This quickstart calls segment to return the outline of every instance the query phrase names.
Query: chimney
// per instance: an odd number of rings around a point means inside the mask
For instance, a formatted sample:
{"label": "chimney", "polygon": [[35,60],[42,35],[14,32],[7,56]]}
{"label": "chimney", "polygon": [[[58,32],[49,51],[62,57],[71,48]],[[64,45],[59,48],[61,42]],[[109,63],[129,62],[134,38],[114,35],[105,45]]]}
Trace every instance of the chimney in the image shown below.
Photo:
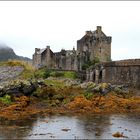
{"label": "chimney", "polygon": [[102,29],[102,27],[101,26],[97,26],[97,30],[99,33]]}
{"label": "chimney", "polygon": [[35,53],[39,52],[40,50],[40,48],[35,48]]}
{"label": "chimney", "polygon": [[46,46],[47,49],[50,49],[50,46]]}
{"label": "chimney", "polygon": [[89,36],[93,35],[92,34],[92,32],[90,31],[86,31],[85,34]]}

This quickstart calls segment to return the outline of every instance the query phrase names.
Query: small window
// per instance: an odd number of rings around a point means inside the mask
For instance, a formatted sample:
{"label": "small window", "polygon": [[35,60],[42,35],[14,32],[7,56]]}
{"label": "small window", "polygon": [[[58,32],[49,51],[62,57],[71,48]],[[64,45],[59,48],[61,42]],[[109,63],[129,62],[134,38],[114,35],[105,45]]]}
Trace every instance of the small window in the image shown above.
{"label": "small window", "polygon": [[101,46],[99,50],[100,52],[101,54]]}

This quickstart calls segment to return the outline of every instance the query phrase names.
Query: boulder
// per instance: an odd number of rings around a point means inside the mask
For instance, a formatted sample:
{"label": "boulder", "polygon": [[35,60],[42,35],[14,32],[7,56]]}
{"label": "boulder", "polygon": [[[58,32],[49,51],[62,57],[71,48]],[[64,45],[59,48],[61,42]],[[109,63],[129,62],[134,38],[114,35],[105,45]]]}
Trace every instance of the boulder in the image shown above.
{"label": "boulder", "polygon": [[2,85],[4,86],[0,86],[0,96],[4,96],[5,94],[18,96],[25,95],[27,96],[32,94],[38,87],[43,85],[43,80],[41,83],[39,80],[39,82],[35,80],[31,80],[32,79],[28,80],[15,80],[8,82],[4,84]]}

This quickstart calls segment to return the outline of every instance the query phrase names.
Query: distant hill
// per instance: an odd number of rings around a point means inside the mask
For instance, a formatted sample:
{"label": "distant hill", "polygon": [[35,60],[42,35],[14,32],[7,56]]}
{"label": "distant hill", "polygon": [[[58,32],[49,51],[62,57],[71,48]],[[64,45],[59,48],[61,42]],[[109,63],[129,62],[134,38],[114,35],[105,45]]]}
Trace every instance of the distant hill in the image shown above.
{"label": "distant hill", "polygon": [[10,59],[14,59],[21,60],[30,61],[32,60],[26,57],[16,55],[13,49],[3,44],[0,44],[0,61],[6,61]]}

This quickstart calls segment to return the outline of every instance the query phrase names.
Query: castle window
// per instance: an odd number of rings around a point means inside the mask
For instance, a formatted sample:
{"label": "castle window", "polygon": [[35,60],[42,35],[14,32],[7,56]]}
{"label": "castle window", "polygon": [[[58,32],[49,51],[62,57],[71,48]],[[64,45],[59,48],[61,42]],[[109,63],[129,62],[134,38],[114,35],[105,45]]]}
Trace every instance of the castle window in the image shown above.
{"label": "castle window", "polygon": [[101,46],[99,50],[100,52],[101,54]]}
{"label": "castle window", "polygon": [[87,48],[89,46],[87,42],[86,44]]}

